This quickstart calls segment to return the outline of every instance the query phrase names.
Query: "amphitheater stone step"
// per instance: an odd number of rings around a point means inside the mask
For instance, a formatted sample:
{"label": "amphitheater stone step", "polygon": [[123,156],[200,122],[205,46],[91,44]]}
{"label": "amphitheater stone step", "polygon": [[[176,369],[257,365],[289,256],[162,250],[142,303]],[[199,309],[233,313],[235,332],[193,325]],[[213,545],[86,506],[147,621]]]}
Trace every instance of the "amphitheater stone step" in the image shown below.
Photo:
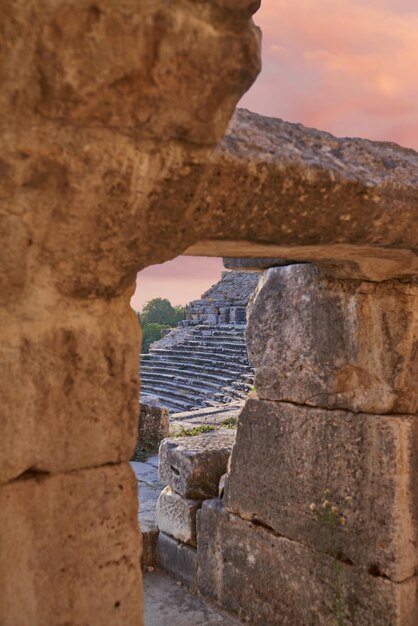
{"label": "amphitheater stone step", "polygon": [[172,412],[187,411],[201,407],[209,407],[243,400],[250,390],[253,380],[253,369],[249,361],[245,343],[245,324],[217,324],[211,325],[206,323],[174,330],[159,342],[155,342],[147,355],[142,355],[141,364],[141,379],[142,393],[156,395],[162,404]]}

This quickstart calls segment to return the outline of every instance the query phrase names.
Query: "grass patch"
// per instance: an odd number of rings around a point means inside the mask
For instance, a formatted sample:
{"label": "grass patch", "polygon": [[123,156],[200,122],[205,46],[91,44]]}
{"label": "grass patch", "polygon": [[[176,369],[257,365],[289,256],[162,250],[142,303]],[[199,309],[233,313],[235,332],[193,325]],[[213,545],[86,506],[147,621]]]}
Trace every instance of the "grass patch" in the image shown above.
{"label": "grass patch", "polygon": [[176,431],[175,431],[169,435],[174,438],[189,436],[187,437],[195,436],[216,430],[216,427],[212,425],[203,425],[190,428],[185,428],[182,426]]}
{"label": "grass patch", "polygon": [[229,428],[236,428],[238,423],[238,418],[236,417],[229,417],[227,418],[221,422],[220,426],[222,427]]}

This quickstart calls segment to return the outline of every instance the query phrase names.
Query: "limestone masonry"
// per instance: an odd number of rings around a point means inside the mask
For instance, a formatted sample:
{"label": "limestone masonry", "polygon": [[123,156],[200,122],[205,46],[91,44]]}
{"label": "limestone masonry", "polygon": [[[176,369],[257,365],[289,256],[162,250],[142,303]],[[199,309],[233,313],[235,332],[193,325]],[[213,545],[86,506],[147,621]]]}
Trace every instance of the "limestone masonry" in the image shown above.
{"label": "limestone masonry", "polygon": [[204,323],[220,324],[235,323],[246,323],[246,308],[260,278],[260,273],[256,272],[223,272],[221,280],[202,295],[201,299],[191,302],[186,308],[186,319],[189,321],[196,321]]}
{"label": "limestone masonry", "polygon": [[[346,626],[417,626],[418,462],[416,374],[418,370],[418,153],[391,143],[335,138],[328,133],[234,109],[260,70],[260,33],[251,20],[260,0],[43,0],[2,0],[0,16],[0,258],[1,341],[0,404],[0,626],[143,626],[141,552],[136,481],[129,464],[138,434],[140,329],[129,304],[138,271],[181,254],[246,258],[237,269],[268,269],[250,305],[246,332],[256,387],[239,418],[235,437],[221,463],[206,463],[217,472],[200,476],[212,488],[196,514],[196,547],[162,532],[157,545],[158,564],[177,563],[184,581],[252,626],[332,626],[336,620],[335,592],[337,564]],[[233,358],[243,347],[240,301],[226,308],[215,301],[198,328],[207,353],[217,356],[215,378],[227,363],[241,374],[249,365]],[[336,552],[309,506],[321,499],[326,488],[339,508],[352,497],[344,526],[338,527]],[[201,443],[200,454],[166,449],[178,472],[174,492],[192,476],[197,491],[198,459],[206,458]],[[223,354],[214,345],[226,326],[242,332],[227,338]],[[183,370],[196,371],[188,354],[192,342],[177,359]],[[221,472],[224,497],[216,497],[215,483]],[[207,389],[218,381],[207,377]]]}

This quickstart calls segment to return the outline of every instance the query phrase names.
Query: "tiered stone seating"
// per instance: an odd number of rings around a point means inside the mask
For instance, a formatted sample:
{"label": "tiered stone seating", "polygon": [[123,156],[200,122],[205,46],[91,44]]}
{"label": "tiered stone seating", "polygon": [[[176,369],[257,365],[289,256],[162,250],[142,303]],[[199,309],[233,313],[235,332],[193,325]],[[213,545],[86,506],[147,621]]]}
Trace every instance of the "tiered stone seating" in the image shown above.
{"label": "tiered stone seating", "polygon": [[183,338],[182,342],[173,347],[158,347],[158,342],[151,348],[150,353],[141,355],[141,393],[156,395],[164,405],[174,412],[191,410],[196,408],[234,401],[245,398],[253,381],[253,370],[248,359],[244,335],[245,324],[210,325],[202,324],[191,327]]}

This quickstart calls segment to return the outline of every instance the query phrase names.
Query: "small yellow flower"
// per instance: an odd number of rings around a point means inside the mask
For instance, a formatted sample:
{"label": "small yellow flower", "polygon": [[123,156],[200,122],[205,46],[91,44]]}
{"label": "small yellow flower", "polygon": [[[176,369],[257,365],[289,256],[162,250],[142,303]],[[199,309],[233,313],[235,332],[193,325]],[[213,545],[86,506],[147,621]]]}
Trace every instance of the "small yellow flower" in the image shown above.
{"label": "small yellow flower", "polygon": [[330,502],[328,500],[324,500],[323,505],[322,505],[324,509],[326,509],[330,507]]}
{"label": "small yellow flower", "polygon": [[337,514],[338,512],[338,508],[335,506],[334,505],[331,509],[332,513]]}
{"label": "small yellow flower", "polygon": [[309,509],[310,507],[311,512],[316,512],[317,510],[317,505],[315,503],[311,503]]}
{"label": "small yellow flower", "polygon": [[331,494],[331,493],[330,489],[326,488],[324,491],[324,495],[327,499]]}
{"label": "small yellow flower", "polygon": [[340,520],[340,524],[342,525],[345,525],[346,523],[346,518],[343,516],[341,516],[339,522]]}

